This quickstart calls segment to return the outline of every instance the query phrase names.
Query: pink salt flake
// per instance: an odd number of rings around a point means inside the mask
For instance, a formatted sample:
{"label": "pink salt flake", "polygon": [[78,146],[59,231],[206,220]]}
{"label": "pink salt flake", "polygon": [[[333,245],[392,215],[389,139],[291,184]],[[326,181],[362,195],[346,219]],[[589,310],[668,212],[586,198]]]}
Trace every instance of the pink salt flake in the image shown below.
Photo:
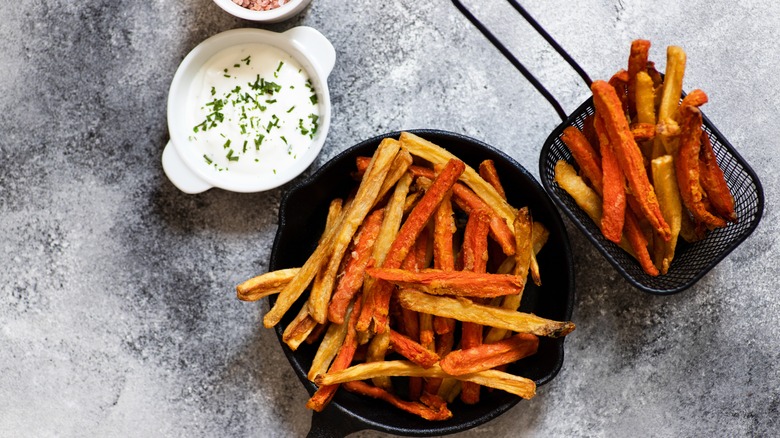
{"label": "pink salt flake", "polygon": [[288,1],[285,0],[231,0],[238,5],[251,10],[260,11],[266,11],[274,9],[279,7],[283,5]]}

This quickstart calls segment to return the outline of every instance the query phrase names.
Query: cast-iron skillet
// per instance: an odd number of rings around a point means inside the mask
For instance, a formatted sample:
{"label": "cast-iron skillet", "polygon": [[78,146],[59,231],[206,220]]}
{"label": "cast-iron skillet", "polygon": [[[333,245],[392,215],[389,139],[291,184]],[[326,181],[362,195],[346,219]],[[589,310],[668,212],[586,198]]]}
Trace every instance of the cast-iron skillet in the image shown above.
{"label": "cast-iron skillet", "polygon": [[[505,154],[481,142],[458,134],[433,130],[410,131],[447,149],[475,169],[482,160],[490,159],[494,161],[507,193],[509,203],[516,207],[529,206],[534,220],[543,223],[550,231],[549,240],[538,256],[543,284],[540,288],[531,283],[526,289],[521,310],[556,320],[570,320],[574,302],[574,273],[568,237],[559,214],[542,188],[529,172]],[[355,157],[372,155],[381,140],[386,137],[398,138],[398,131],[364,141],[346,150],[331,160],[310,177],[291,188],[282,199],[279,212],[279,224],[272,250],[269,270],[301,266],[312,252],[322,232],[329,203],[334,197],[346,197],[356,184],[350,175],[355,169]],[[433,422],[402,412],[383,402],[340,390],[324,412],[313,414],[309,437],[339,437],[364,429],[373,429],[397,435],[412,436],[444,435],[469,429],[491,420],[514,406],[521,399],[499,390],[490,392],[483,389],[479,405],[467,406],[458,401],[449,405],[454,415],[448,421]],[[538,386],[555,377],[562,365],[564,352],[562,339],[543,338],[537,354],[510,366],[508,371],[534,380]],[[317,347],[304,344],[294,353],[280,340],[283,330],[303,303],[303,298],[275,328],[286,357],[308,392],[312,395],[317,387],[306,378]]]}

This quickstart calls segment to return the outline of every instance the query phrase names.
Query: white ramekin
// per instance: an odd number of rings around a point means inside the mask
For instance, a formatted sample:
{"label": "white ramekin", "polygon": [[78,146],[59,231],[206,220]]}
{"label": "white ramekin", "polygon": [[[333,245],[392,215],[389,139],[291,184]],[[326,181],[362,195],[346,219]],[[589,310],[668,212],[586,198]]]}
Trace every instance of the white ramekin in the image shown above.
{"label": "white ramekin", "polygon": [[[331,105],[326,79],[335,65],[335,50],[331,44],[320,32],[308,27],[296,27],[282,33],[258,29],[235,29],[218,34],[204,41],[193,49],[184,59],[175,73],[169,92],[167,114],[170,139],[162,154],[162,163],[165,173],[174,185],[185,193],[199,193],[214,187],[236,192],[260,192],[281,186],[302,173],[314,160],[322,148],[329,129],[331,114]],[[201,154],[187,140],[192,131],[186,120],[185,111],[192,81],[199,69],[217,53],[227,48],[248,43],[264,43],[275,47],[291,55],[307,72],[317,92],[320,112],[319,128],[306,153],[298,157],[295,164],[272,175],[242,175],[225,172],[214,172],[204,161]]]}

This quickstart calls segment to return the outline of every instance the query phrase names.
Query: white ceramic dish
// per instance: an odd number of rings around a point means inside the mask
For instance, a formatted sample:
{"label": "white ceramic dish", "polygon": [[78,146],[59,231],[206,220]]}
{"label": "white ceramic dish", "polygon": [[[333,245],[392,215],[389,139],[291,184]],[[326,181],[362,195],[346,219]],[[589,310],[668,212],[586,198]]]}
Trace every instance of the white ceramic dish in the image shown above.
{"label": "white ceramic dish", "polygon": [[291,18],[299,13],[309,4],[311,0],[291,0],[279,7],[268,11],[256,11],[248,9],[238,5],[231,0],[214,0],[218,6],[235,17],[258,22],[271,23],[279,22]]}
{"label": "white ceramic dish", "polygon": [[[185,57],[175,74],[169,91],[167,115],[170,140],[162,153],[162,163],[164,171],[173,184],[185,193],[199,193],[214,187],[236,192],[260,192],[281,186],[302,173],[314,160],[321,150],[329,129],[331,110],[327,79],[335,63],[335,50],[329,41],[317,31],[308,27],[296,27],[282,33],[277,33],[259,29],[235,29],[218,34],[206,40],[197,46]],[[273,46],[289,54],[304,67],[317,92],[320,117],[318,130],[305,154],[298,157],[295,163],[273,175],[247,175],[216,172],[205,163],[201,154],[187,141],[193,129],[186,119],[184,110],[192,82],[200,67],[216,54],[227,48],[248,43],[261,43]]]}

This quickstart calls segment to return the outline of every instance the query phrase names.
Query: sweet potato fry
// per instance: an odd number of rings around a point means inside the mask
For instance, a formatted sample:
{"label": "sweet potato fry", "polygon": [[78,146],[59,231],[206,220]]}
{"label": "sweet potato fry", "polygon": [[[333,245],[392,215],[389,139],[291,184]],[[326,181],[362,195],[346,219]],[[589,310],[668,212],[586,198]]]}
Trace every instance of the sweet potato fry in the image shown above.
{"label": "sweet potato fry", "polygon": [[[357,336],[357,332],[355,328],[359,313],[360,299],[357,299],[347,325],[347,332],[344,341],[330,367],[328,372],[334,372],[346,369],[351,363],[355,354],[358,345]],[[308,401],[306,407],[320,413],[327,405],[333,397],[338,389],[339,385],[332,385],[320,386]]]}
{"label": "sweet potato fry", "polygon": [[[341,371],[319,375],[314,381],[319,385],[327,385],[368,379],[379,376],[410,377],[453,377],[444,372],[438,363],[427,369],[407,361],[386,361],[355,365]],[[532,380],[507,373],[493,370],[488,370],[457,376],[457,380],[472,382],[485,386],[503,390],[527,399],[532,397],[535,393],[536,385]]]}
{"label": "sweet potato fry", "polygon": [[564,336],[574,330],[575,326],[572,322],[562,322],[550,320],[533,315],[474,303],[467,299],[431,296],[421,292],[407,289],[398,292],[398,297],[401,305],[416,311],[454,318],[463,321],[477,323],[486,326],[503,328],[521,333],[531,333],[538,336],[559,337]]}
{"label": "sweet potato fry", "polygon": [[[399,268],[402,262],[415,242],[418,236],[432,215],[464,170],[465,164],[457,159],[452,159],[447,164],[420,201],[407,218],[395,238],[382,265],[385,268]],[[373,320],[375,324],[375,330],[379,332],[384,330],[388,322],[387,317],[392,286],[387,283],[377,282],[375,286],[379,287],[374,294]]]}
{"label": "sweet potato fry", "polygon": [[624,176],[614,152],[601,115],[598,114],[594,122],[600,145],[603,184],[601,229],[603,234],[608,240],[620,244],[625,217],[626,199]]}
{"label": "sweet potato fry", "polygon": [[717,162],[709,136],[704,133],[701,135],[702,141],[700,153],[700,182],[702,187],[706,193],[714,212],[719,216],[731,222],[737,223],[737,217],[735,211],[734,199],[726,181],[723,171]]}
{"label": "sweet potato fry", "polygon": [[653,123],[635,123],[630,126],[631,133],[634,139],[637,143],[643,142],[651,140],[655,137],[656,133],[656,125]]}
{"label": "sweet potato fry", "polygon": [[446,406],[445,402],[437,396],[429,394],[422,394],[421,402],[407,401],[401,399],[382,389],[360,381],[353,381],[344,383],[344,388],[348,391],[385,401],[397,408],[430,421],[439,421],[446,420],[452,417],[452,413]]}
{"label": "sweet potato fry", "polygon": [[484,298],[515,294],[519,293],[524,283],[523,279],[514,275],[478,273],[463,271],[445,271],[430,269],[419,272],[413,272],[401,269],[379,268],[368,268],[367,274],[377,279],[383,280],[403,288],[411,288],[435,295],[451,295]]}
{"label": "sweet potato fry", "polygon": [[482,273],[486,272],[488,253],[488,247],[487,238],[489,230],[490,213],[484,210],[471,211],[464,232],[463,241],[461,251],[463,270],[478,273]]}
{"label": "sweet potato fry", "polygon": [[452,351],[439,362],[442,370],[451,375],[455,376],[487,370],[513,362],[536,353],[540,339],[536,335],[520,333],[494,343],[488,343],[475,347]]}
{"label": "sweet potato fry", "polygon": [[[348,229],[360,223],[373,205],[381,185],[393,159],[397,153],[399,147],[398,142],[388,141],[383,141],[377,150],[374,161],[369,167],[368,174],[375,175],[370,178],[364,178],[358,189],[357,194],[338,225],[325,236],[298,273],[279,294],[273,307],[266,314],[263,322],[266,329],[275,326],[312,281],[322,266],[330,256],[333,260],[335,244],[348,234],[350,241],[352,234]],[[310,297],[310,304],[313,300],[316,305],[312,306],[322,310],[321,315],[312,315],[318,322],[326,320],[327,304],[330,297],[329,292],[324,301],[321,297]],[[376,174],[371,173],[373,168],[377,169]]]}
{"label": "sweet potato fry", "polygon": [[612,76],[608,82],[615,92],[619,100],[624,115],[628,116],[628,72],[622,68]]}
{"label": "sweet potato fry", "polygon": [[652,160],[651,167],[654,185],[662,211],[671,231],[671,239],[667,242],[658,242],[654,248],[656,265],[662,274],[666,274],[673,258],[681,226],[682,216],[682,207],[679,190],[675,173],[675,168],[672,156],[666,155]]}
{"label": "sweet potato fry", "polygon": [[265,273],[243,282],[236,287],[237,295],[238,299],[244,301],[256,301],[264,297],[278,293],[297,275],[300,270],[299,268],[289,268]]}
{"label": "sweet potato fry", "polygon": [[390,343],[393,347],[394,351],[405,357],[414,363],[419,365],[425,368],[429,368],[439,360],[439,356],[434,352],[427,349],[410,338],[390,329]]}
{"label": "sweet potato fry", "polygon": [[637,82],[637,73],[646,71],[649,54],[649,50],[651,45],[650,41],[638,39],[633,41],[631,45],[630,54],[628,61],[628,86],[627,84],[628,98],[629,115],[632,121],[637,113],[637,100],[636,96]]}
{"label": "sweet potato fry", "polygon": [[497,170],[493,161],[494,160],[485,160],[479,164],[479,175],[492,186],[501,197],[506,201],[506,196],[505,191],[500,181]]}
{"label": "sweet potato fry", "polygon": [[700,183],[699,171],[700,172],[699,160],[702,132],[702,117],[700,111],[695,105],[700,102],[706,101],[706,95],[700,90],[694,90],[684,99],[679,111],[680,115],[681,134],[679,152],[675,160],[677,180],[683,202],[693,216],[696,221],[704,223],[709,229],[726,226],[725,220],[712,214],[707,210],[704,200],[704,193]]}
{"label": "sweet potato fry", "polygon": [[664,220],[653,188],[649,181],[643,162],[642,155],[631,134],[624,116],[619,109],[619,102],[612,87],[602,81],[594,81],[591,87],[593,92],[596,111],[603,120],[613,150],[633,195],[636,197],[642,209],[643,216],[665,241],[669,239],[671,234],[669,226]]}
{"label": "sweet potato fry", "polygon": [[384,215],[384,209],[379,209],[370,214],[365,221],[357,235],[355,246],[347,263],[344,270],[344,275],[340,277],[336,290],[333,294],[328,309],[328,319],[332,322],[339,324],[343,323],[347,307],[352,299],[362,286],[366,267],[368,266],[372,249],[380,230]]}
{"label": "sweet potato fry", "polygon": [[[601,158],[596,150],[586,138],[582,132],[575,127],[571,126],[564,129],[561,139],[568,147],[581,170],[582,175],[588,180],[599,195],[602,193],[602,175]],[[598,134],[595,128],[595,117],[594,119],[594,132],[598,140]]]}

